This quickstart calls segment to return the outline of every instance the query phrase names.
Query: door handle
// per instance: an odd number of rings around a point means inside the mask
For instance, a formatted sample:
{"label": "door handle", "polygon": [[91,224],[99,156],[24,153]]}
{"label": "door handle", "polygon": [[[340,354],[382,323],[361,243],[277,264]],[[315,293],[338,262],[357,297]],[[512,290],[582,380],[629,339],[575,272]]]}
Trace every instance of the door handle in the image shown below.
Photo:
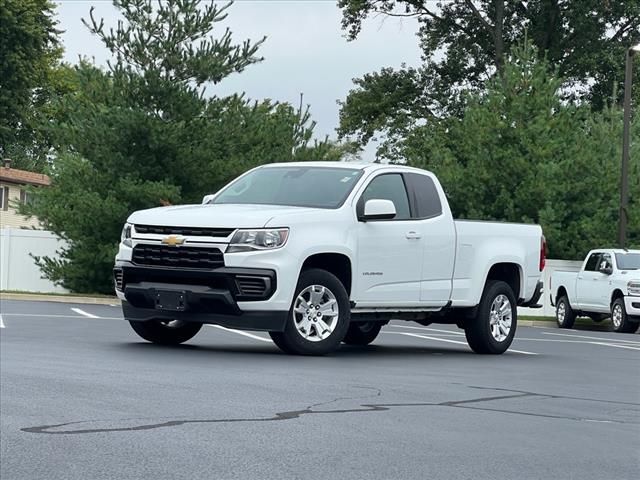
{"label": "door handle", "polygon": [[410,231],[406,233],[406,238],[409,239],[419,239],[421,238],[421,234],[417,232],[413,231]]}

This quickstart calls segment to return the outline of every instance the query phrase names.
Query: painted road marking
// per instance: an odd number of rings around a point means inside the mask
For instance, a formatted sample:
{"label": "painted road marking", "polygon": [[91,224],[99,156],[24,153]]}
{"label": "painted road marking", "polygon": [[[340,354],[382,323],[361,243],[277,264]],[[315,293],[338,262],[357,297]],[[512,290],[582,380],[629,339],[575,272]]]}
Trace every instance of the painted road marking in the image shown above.
{"label": "painted road marking", "polygon": [[[6,317],[37,317],[56,318],[79,319],[83,319],[87,317],[75,315],[48,314],[41,314],[19,313],[4,313],[3,315]],[[123,317],[95,317],[104,320],[102,319],[110,320],[123,320]]]}
{"label": "painted road marking", "polygon": [[1,313],[0,315],[0,328],[5,328],[5,327]]}
{"label": "painted road marking", "polygon": [[97,316],[87,312],[78,308],[71,308],[72,311],[80,315],[82,315],[89,318],[101,318]]}
{"label": "painted road marking", "polygon": [[219,325],[215,325],[207,324],[207,326],[217,328],[226,331],[238,334],[246,337],[265,342],[272,343],[271,339],[266,338],[246,332],[234,329],[227,328]]}
{"label": "painted road marking", "polygon": [[640,351],[640,347],[634,346],[617,344],[601,342],[588,342],[595,345],[600,345],[613,347],[618,348]]}
{"label": "painted road marking", "polygon": [[429,327],[420,327],[405,325],[400,325],[393,323],[395,324],[390,324],[389,327],[393,327],[411,329],[423,330],[436,332],[440,332],[449,334],[454,335],[460,335],[464,336],[464,333],[451,330],[447,330],[437,329]]}
{"label": "painted road marking", "polygon": [[[463,342],[442,338],[429,336],[406,332],[385,332],[388,333],[396,334],[420,338],[431,340],[468,346],[467,342]],[[538,355],[538,353],[519,350],[516,350],[511,348],[507,351],[511,352],[528,355]]]}
{"label": "painted road marking", "polygon": [[542,334],[549,335],[560,336],[574,338],[583,338],[591,340],[601,340],[609,342],[624,343],[628,343],[640,345],[640,342],[638,341],[614,338],[610,338],[598,337],[582,335],[571,334],[567,334],[548,332],[542,332]]}

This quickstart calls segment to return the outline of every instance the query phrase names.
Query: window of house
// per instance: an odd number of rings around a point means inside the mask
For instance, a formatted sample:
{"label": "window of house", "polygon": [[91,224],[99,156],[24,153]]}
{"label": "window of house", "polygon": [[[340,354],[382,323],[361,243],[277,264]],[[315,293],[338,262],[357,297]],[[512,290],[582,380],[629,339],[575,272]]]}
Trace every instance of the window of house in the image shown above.
{"label": "window of house", "polygon": [[7,211],[8,210],[9,200],[9,188],[5,186],[6,187],[0,187],[0,207],[3,211]]}
{"label": "window of house", "polygon": [[21,188],[20,193],[20,203],[23,204],[28,205],[32,204],[33,200],[33,193],[26,190],[22,190]]}

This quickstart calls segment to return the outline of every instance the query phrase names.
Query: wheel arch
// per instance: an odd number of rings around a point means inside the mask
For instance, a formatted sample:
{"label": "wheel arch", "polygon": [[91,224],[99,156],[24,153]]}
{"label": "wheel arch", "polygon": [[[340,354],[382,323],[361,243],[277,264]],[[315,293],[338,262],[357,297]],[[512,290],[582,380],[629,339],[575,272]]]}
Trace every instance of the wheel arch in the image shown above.
{"label": "wheel arch", "polygon": [[618,299],[619,298],[624,298],[624,293],[619,289],[614,289],[614,290],[612,293],[610,301],[610,305],[612,305],[614,301]]}
{"label": "wheel arch", "polygon": [[346,255],[342,253],[332,252],[324,252],[322,253],[316,253],[311,255],[306,258],[301,267],[300,273],[306,269],[315,268],[321,269],[329,272],[336,276],[344,286],[349,296],[351,293],[353,277],[352,270],[352,264],[350,258]]}
{"label": "wheel arch", "polygon": [[523,289],[523,283],[522,268],[519,264],[512,262],[500,262],[492,265],[487,274],[485,281],[485,288],[489,281],[496,280],[502,281],[508,284],[511,288],[517,301],[521,298],[520,296]]}
{"label": "wheel arch", "polygon": [[558,287],[557,292],[555,299],[557,305],[558,300],[563,296],[566,296],[568,300],[569,297],[567,289],[563,286],[559,286],[561,287]]}

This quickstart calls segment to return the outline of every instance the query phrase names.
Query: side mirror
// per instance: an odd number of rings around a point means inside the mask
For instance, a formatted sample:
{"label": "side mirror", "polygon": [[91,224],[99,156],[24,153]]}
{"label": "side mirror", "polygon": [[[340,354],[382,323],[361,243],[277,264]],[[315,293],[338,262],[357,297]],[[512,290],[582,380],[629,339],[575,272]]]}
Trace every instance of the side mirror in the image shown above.
{"label": "side mirror", "polygon": [[610,275],[613,273],[613,269],[611,265],[608,262],[604,261],[606,262],[602,262],[599,269],[600,273],[602,273],[606,275]]}
{"label": "side mirror", "polygon": [[374,220],[386,220],[393,219],[397,214],[394,203],[392,201],[383,199],[370,199],[365,204],[364,209],[364,213],[359,220],[365,221]]}
{"label": "side mirror", "polygon": [[202,204],[207,204],[216,196],[213,194],[208,194],[203,197]]}

